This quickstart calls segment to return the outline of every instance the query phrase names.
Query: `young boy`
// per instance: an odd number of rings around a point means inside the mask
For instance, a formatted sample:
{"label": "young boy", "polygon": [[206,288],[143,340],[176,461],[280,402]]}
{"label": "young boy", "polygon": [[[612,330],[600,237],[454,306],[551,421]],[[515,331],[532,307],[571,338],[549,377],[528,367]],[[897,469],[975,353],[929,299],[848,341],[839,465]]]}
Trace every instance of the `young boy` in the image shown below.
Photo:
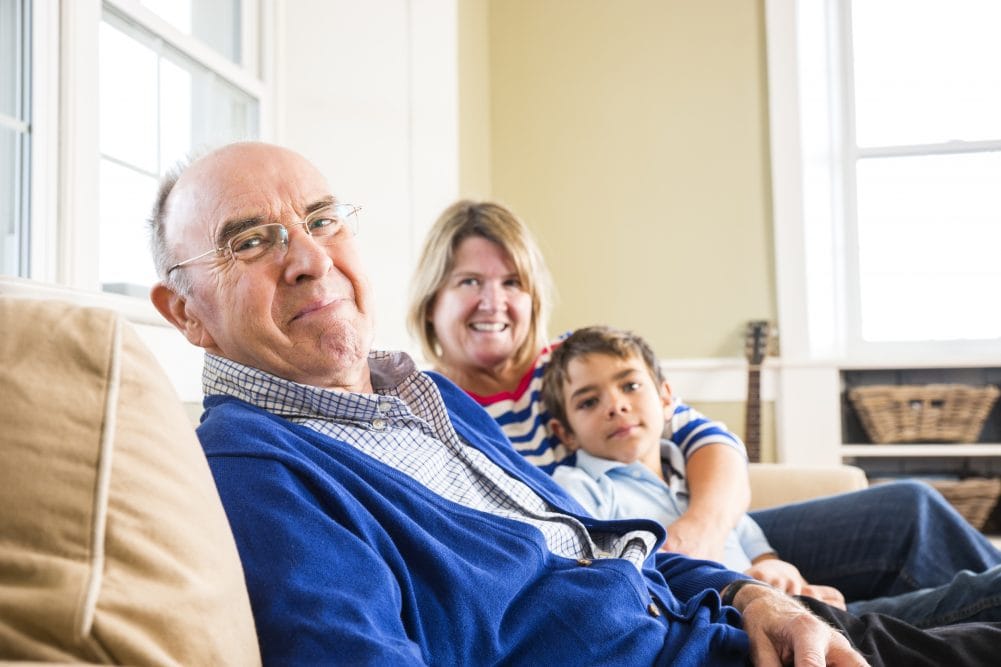
{"label": "young boy", "polygon": [[[604,519],[645,517],[657,520],[667,528],[683,515],[688,505],[684,458],[676,444],[661,437],[671,413],[671,391],[650,346],[635,334],[606,327],[589,327],[575,331],[554,350],[542,384],[542,399],[552,418],[548,426],[567,447],[577,452],[575,466],[557,466],[552,477],[595,517]],[[843,596],[832,587],[808,585],[793,564],[780,561],[758,525],[745,513],[727,535],[722,561],[725,565],[793,593],[807,594],[844,608]]]}

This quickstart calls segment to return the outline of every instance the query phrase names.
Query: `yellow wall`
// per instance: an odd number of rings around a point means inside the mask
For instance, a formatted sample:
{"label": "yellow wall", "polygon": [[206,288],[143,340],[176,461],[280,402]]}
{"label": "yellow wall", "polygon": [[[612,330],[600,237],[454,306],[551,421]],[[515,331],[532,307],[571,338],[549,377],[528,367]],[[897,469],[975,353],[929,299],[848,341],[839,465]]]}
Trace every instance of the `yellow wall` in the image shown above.
{"label": "yellow wall", "polygon": [[745,323],[750,319],[774,319],[775,307],[768,171],[767,103],[763,3],[757,0],[464,0],[460,5],[460,47],[461,189],[466,196],[490,196],[511,206],[535,230],[560,292],[552,329],[558,331],[599,322],[635,329],[649,339],[661,357],[740,357]]}
{"label": "yellow wall", "polygon": [[459,186],[462,196],[477,199],[487,199],[491,197],[492,189],[491,181],[490,118],[489,19],[489,0],[461,0],[458,5],[459,98]]}

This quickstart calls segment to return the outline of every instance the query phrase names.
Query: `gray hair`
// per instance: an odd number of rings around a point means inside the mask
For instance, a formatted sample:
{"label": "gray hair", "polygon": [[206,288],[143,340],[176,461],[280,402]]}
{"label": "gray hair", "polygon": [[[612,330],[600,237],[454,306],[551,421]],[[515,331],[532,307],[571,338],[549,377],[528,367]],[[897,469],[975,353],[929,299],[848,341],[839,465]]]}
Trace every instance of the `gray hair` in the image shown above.
{"label": "gray hair", "polygon": [[195,161],[211,152],[210,147],[204,146],[190,152],[186,157],[176,162],[161,178],[150,217],[147,221],[152,258],[159,278],[170,289],[183,296],[189,295],[193,286],[185,271],[176,271],[169,275],[167,270],[178,261],[167,244],[165,223],[167,218],[169,196],[182,175]]}

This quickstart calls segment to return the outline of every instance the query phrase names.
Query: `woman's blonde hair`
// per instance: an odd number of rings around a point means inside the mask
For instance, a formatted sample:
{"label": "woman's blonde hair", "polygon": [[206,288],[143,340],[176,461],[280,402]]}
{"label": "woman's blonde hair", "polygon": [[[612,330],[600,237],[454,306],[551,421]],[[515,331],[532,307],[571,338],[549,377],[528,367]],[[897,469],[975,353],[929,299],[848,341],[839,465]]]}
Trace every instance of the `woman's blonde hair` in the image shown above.
{"label": "woman's blonde hair", "polygon": [[454,267],[456,250],[461,242],[470,237],[480,237],[498,244],[509,256],[523,288],[531,297],[532,314],[525,343],[516,351],[514,361],[518,366],[527,365],[548,342],[546,331],[552,296],[551,280],[540,250],[527,227],[512,211],[497,203],[460,200],[443,211],[428,233],[412,280],[410,305],[407,317],[408,328],[420,341],[425,357],[431,362],[440,362],[443,354],[430,317],[438,294]]}

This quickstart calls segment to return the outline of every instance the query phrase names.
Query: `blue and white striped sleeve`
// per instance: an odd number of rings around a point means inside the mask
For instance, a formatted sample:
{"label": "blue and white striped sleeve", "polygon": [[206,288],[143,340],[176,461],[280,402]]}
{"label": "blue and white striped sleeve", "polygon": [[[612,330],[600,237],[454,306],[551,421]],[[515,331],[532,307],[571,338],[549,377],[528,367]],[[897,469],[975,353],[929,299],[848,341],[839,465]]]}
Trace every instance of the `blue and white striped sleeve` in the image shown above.
{"label": "blue and white striped sleeve", "polygon": [[721,422],[711,420],[695,409],[675,398],[672,417],[665,424],[664,438],[669,439],[677,445],[687,461],[698,449],[710,444],[723,444],[734,448],[746,458],[746,449],[744,443]]}

